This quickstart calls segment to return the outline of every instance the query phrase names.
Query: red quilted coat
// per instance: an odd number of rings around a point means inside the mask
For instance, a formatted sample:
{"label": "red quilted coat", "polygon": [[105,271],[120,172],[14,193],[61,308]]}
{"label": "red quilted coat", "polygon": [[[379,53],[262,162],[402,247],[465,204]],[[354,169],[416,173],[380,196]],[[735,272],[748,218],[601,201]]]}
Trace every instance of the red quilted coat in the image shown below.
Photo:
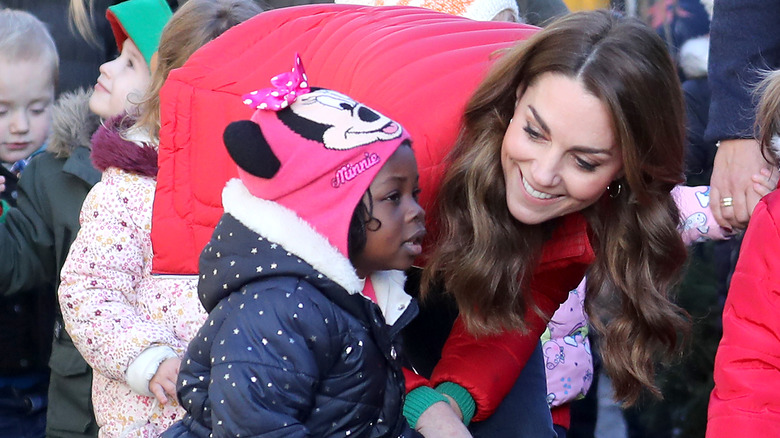
{"label": "red quilted coat", "polygon": [[710,398],[708,413],[707,438],[762,436],[771,437],[780,436],[780,333],[780,258],[776,255],[780,244],[780,192],[775,191],[762,199],[755,208],[741,246],[739,258],[730,285],[728,295],[723,312],[723,335],[716,354],[714,373],[715,386]]}
{"label": "red quilted coat", "polygon": [[[464,105],[500,51],[538,31],[535,27],[503,22],[480,22],[413,7],[366,7],[347,5],[321,4],[267,11],[232,29],[197,51],[183,67],[172,72],[161,92],[162,118],[158,180],[153,219],[154,272],[163,273],[197,273],[198,256],[222,214],[221,193],[227,179],[236,176],[235,164],[229,159],[222,142],[222,132],[230,121],[249,118],[253,110],[242,104],[240,95],[269,85],[271,76],[290,70],[295,52],[300,54],[311,85],[338,90],[400,122],[411,134],[421,176],[421,204],[429,211],[443,171],[442,160],[457,139]],[[511,333],[475,342],[458,321],[432,378],[433,382],[452,381],[466,388],[477,402],[476,421],[487,418],[511,388],[544,329],[546,320],[530,314],[531,333]],[[593,257],[583,217],[577,214],[567,217],[541,259],[543,264],[535,277],[533,293],[548,320],[570,291],[577,286]],[[432,383],[409,376],[408,388]]]}

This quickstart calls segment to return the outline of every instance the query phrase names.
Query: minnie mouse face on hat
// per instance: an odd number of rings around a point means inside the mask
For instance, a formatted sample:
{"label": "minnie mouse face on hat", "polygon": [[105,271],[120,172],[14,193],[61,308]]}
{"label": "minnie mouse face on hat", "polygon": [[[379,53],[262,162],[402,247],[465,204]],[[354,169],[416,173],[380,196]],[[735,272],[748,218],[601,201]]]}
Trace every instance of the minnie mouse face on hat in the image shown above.
{"label": "minnie mouse face on hat", "polygon": [[[290,107],[290,114],[284,115],[280,114],[280,118],[294,131],[298,127],[305,127],[307,120],[314,124],[323,126],[322,137],[311,139],[322,143],[326,149],[345,150],[369,144],[378,141],[386,141],[400,137],[403,131],[398,123],[341,93],[325,89],[319,89],[299,97],[294,105]],[[292,122],[293,118],[300,118],[299,123]]]}
{"label": "minnie mouse face on hat", "polygon": [[[303,185],[318,177],[319,171],[332,172],[329,181],[347,166],[352,171],[361,173],[385,160],[404,141],[410,140],[399,123],[341,93],[328,89],[310,88],[300,58],[296,55],[293,70],[271,78],[272,87],[251,92],[243,96],[244,103],[256,109],[251,119],[231,123],[224,132],[224,139],[229,153],[241,170],[251,175],[266,179],[274,178],[283,166],[288,169],[284,176],[285,184],[296,183]],[[285,176],[302,170],[306,168],[306,176],[299,174],[292,178]],[[315,162],[318,171],[313,173],[310,169]],[[269,196],[269,190],[261,190],[265,196]]]}

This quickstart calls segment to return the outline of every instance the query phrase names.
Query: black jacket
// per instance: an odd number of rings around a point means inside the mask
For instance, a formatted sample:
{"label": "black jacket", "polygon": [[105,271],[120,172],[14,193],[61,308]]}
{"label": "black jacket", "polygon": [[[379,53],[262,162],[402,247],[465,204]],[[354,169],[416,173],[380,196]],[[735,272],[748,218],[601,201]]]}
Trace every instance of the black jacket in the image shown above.
{"label": "black jacket", "polygon": [[403,291],[404,274],[395,270],[375,274],[372,278],[379,302],[385,305],[384,309],[360,294],[362,286],[348,260],[322,240],[310,238],[315,231],[289,211],[274,203],[253,198],[237,179],[228,184],[223,197],[226,212],[200,258],[199,296],[210,317],[190,344],[180,369],[178,396],[188,415],[162,435],[168,437],[250,436],[257,437],[403,437],[420,436],[410,429],[402,414],[405,389],[398,348],[399,332],[417,314],[417,305]]}

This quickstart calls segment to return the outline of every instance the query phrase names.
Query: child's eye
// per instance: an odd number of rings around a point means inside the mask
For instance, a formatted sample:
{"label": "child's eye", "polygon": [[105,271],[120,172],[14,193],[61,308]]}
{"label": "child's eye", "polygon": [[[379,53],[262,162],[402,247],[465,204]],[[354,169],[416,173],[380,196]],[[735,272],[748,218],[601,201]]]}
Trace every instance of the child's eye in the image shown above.
{"label": "child's eye", "polygon": [[132,59],[128,59],[127,66],[128,67],[132,69],[134,67],[134,63],[133,63]]}
{"label": "child's eye", "polygon": [[41,115],[45,113],[47,108],[48,107],[36,107],[30,109],[30,112],[35,115]]}
{"label": "child's eye", "polygon": [[386,200],[396,203],[400,201],[400,194],[397,192],[393,192],[386,196],[385,199]]}

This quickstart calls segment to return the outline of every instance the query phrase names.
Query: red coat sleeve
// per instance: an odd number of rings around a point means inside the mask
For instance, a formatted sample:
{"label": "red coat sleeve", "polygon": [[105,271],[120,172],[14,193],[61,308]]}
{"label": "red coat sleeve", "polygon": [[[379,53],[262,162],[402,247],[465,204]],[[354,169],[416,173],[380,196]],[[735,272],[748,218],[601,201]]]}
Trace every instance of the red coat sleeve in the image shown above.
{"label": "red coat sleeve", "polygon": [[478,338],[468,332],[461,318],[457,319],[443,350],[441,359],[433,371],[431,383],[434,387],[444,382],[454,382],[465,388],[473,397],[477,407],[473,421],[481,421],[487,419],[495,410],[511,389],[539,341],[540,337],[552,315],[562,301],[553,300],[545,296],[537,297],[537,302],[543,313],[543,317],[530,310],[525,314],[528,330],[524,333],[517,331],[508,331],[500,334]]}
{"label": "red coat sleeve", "polygon": [[780,258],[777,253],[780,246],[777,218],[780,208],[780,198],[776,192],[767,196],[757,206],[752,216],[741,247],[739,259],[731,283],[723,313],[723,335],[716,355],[714,375],[715,387],[710,398],[707,433],[708,438],[744,436],[780,436]]}
{"label": "red coat sleeve", "polygon": [[431,386],[430,381],[424,377],[407,368],[403,368],[405,380],[406,394],[415,389],[422,386]]}
{"label": "red coat sleeve", "polygon": [[525,332],[507,331],[497,335],[478,337],[468,333],[462,319],[457,319],[445,344],[439,361],[433,371],[429,386],[437,386],[444,382],[453,382],[466,389],[476,402],[476,411],[472,421],[486,420],[497,408],[512,388],[533,351],[540,342],[540,337],[553,314],[568,297],[569,291],[576,288],[584,276],[586,270],[596,258],[589,241],[586,221],[582,215],[575,214],[564,217],[543,249],[540,262],[528,286],[531,293],[531,298],[540,312],[529,309],[524,316],[528,328]]}

